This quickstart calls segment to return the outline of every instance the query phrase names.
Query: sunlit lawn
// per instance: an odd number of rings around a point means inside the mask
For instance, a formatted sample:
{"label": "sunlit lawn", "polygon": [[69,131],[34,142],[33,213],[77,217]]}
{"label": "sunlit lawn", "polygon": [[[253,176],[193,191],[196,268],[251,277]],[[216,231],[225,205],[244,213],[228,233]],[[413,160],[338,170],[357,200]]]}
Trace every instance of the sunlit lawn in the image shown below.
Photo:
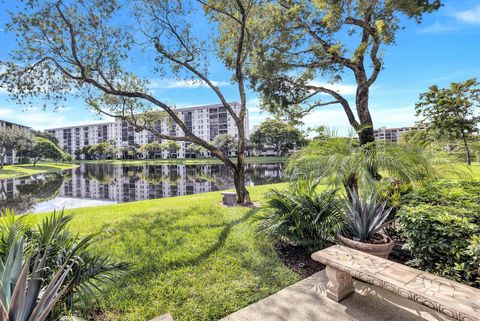
{"label": "sunlit lawn", "polygon": [[38,174],[49,173],[78,167],[78,165],[69,163],[68,164],[62,163],[38,163],[35,167],[31,164],[5,165],[3,169],[0,169],[0,179],[6,179],[15,178],[33,175]]}
{"label": "sunlit lawn", "polygon": [[[250,218],[259,209],[238,207],[226,208],[219,205],[221,198],[220,191],[203,194],[72,210],[75,215],[72,225],[74,230],[85,233],[105,228],[114,228],[115,234],[102,241],[97,250],[116,259],[133,263],[131,272],[116,285],[108,290],[102,309],[107,312],[107,320],[148,320],[169,311],[176,320],[216,320],[281,289],[297,281],[299,277],[280,262],[271,246],[264,240],[255,238]],[[249,187],[254,200],[258,201],[270,186]]]}

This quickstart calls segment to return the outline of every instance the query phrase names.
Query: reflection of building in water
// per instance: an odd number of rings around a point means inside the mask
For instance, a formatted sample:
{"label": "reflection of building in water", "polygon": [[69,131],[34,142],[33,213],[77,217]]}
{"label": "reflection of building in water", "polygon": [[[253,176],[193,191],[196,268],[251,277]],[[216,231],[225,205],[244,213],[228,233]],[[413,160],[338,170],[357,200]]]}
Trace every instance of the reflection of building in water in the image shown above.
{"label": "reflection of building in water", "polygon": [[[143,200],[201,193],[218,190],[218,182],[217,178],[213,179],[212,175],[220,177],[228,177],[227,173],[222,173],[224,168],[217,165],[194,166],[178,165],[151,166],[146,165],[142,166],[115,166],[113,172],[108,173],[107,177],[98,178],[88,177],[89,167],[83,166],[72,172],[72,177],[70,181],[65,182],[59,196],[67,197],[109,200],[119,202],[129,202],[139,200]],[[222,168],[221,171],[215,168]]]}
{"label": "reflection of building in water", "polygon": [[[202,193],[233,188],[232,174],[224,164],[198,165],[154,165],[134,166],[83,164],[79,167],[66,172],[32,176],[27,178],[0,180],[0,210],[7,208],[14,208],[17,213],[25,213],[35,208],[43,202],[51,201],[51,207],[41,207],[44,211],[62,208],[55,204],[56,200],[69,201],[68,208],[87,206],[91,206],[91,200],[102,201],[127,202]],[[254,185],[277,182],[281,180],[282,164],[247,164],[246,169],[246,184]]]}

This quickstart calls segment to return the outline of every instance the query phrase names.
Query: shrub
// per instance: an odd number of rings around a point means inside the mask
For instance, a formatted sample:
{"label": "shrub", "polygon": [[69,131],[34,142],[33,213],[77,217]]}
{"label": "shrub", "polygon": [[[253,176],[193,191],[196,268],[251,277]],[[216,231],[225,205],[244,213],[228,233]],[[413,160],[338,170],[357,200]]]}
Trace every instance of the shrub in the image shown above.
{"label": "shrub", "polygon": [[337,190],[327,190],[320,193],[317,191],[318,181],[302,180],[289,190],[270,190],[264,210],[260,214],[255,217],[258,224],[256,230],[257,234],[264,235],[275,241],[284,241],[298,246],[302,246],[312,251],[317,250],[324,247],[331,242],[342,227],[343,224],[340,217],[339,202],[336,194]]}
{"label": "shrub", "polygon": [[445,277],[474,286],[480,287],[480,275],[479,271],[480,259],[480,209],[479,200],[480,182],[452,182],[450,183],[440,183],[415,195],[410,195],[405,206],[398,212],[400,234],[406,240],[405,249],[412,253],[413,258],[408,264]]}

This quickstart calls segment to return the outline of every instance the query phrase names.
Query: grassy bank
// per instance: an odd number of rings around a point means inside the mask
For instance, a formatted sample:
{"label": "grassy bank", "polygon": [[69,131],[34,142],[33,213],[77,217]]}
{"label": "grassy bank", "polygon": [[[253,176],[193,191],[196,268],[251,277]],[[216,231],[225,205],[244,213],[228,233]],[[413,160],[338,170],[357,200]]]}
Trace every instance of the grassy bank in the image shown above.
{"label": "grassy bank", "polygon": [[[173,164],[171,165],[180,164],[191,165],[214,164],[220,164],[222,163],[219,159],[215,158],[208,158],[204,159],[169,159],[147,160],[92,160],[78,161],[82,163],[105,164],[114,164],[137,165],[143,165],[147,164],[152,165],[164,165]],[[287,157],[279,157],[274,156],[270,157],[246,157],[245,162],[250,164],[259,163],[272,163],[283,162],[287,160]],[[235,160],[233,157],[232,159],[234,162]]]}
{"label": "grassy bank", "polygon": [[75,168],[79,166],[78,164],[66,163],[38,163],[35,167],[31,164],[5,165],[3,169],[0,169],[0,179],[7,179],[16,178],[38,174],[42,174],[49,173]]}
{"label": "grassy bank", "polygon": [[[104,228],[114,228],[115,234],[102,241],[97,250],[110,255],[117,260],[125,260],[133,264],[131,272],[109,291],[102,305],[108,320],[147,320],[167,312],[171,312],[175,320],[216,320],[265,297],[298,280],[298,276],[282,264],[269,244],[253,236],[253,227],[250,219],[259,209],[237,207],[226,208],[219,205],[221,198],[220,191],[211,193],[71,210],[75,216],[72,227],[81,234]],[[259,201],[271,185],[249,187],[254,200]]]}

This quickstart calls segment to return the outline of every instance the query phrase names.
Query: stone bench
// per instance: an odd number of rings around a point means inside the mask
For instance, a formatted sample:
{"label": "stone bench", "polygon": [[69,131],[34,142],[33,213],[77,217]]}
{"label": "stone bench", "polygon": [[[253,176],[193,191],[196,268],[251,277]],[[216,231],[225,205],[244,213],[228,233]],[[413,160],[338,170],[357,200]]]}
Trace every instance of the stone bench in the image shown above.
{"label": "stone bench", "polygon": [[480,290],[472,287],[408,267],[404,265],[339,245],[335,245],[312,254],[312,258],[327,266],[326,273],[328,278],[327,297],[338,302],[342,300],[354,292],[352,277],[388,290],[440,312],[456,320],[465,321],[480,321]]}

